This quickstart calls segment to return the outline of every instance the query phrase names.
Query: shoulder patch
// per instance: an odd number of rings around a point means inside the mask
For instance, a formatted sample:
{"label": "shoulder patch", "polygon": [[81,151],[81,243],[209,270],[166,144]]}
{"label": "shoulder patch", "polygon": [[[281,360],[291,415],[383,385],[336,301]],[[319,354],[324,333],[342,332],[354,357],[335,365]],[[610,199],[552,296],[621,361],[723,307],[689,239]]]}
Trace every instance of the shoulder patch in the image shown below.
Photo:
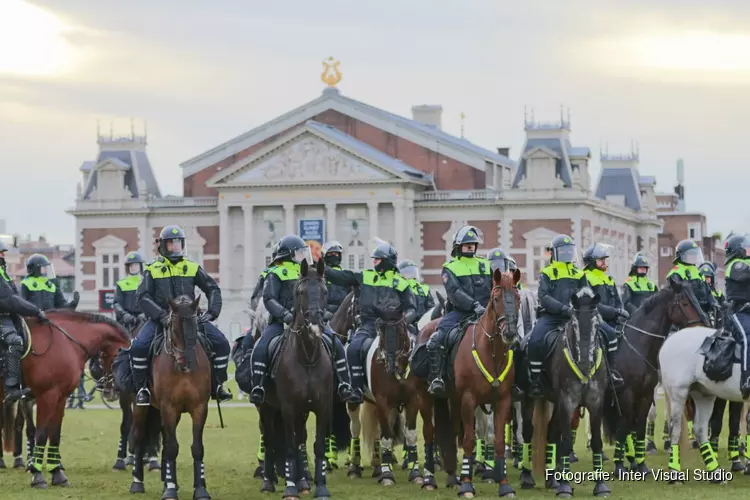
{"label": "shoulder patch", "polygon": [[735,263],[734,267],[735,269],[739,269],[743,267],[743,263],[742,262],[739,262]]}
{"label": "shoulder patch", "polygon": [[441,276],[443,283],[447,283],[447,282],[449,278],[448,274],[444,269],[443,272],[442,271]]}

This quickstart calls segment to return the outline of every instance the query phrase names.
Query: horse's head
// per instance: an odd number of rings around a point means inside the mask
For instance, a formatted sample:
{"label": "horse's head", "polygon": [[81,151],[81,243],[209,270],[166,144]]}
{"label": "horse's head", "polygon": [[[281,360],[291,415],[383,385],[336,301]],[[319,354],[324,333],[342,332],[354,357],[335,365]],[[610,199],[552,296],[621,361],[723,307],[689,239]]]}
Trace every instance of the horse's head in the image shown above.
{"label": "horse's head", "polygon": [[307,260],[302,261],[300,278],[295,286],[294,309],[294,318],[291,329],[299,334],[304,332],[319,339],[323,334],[324,318],[328,298],[326,283],[324,278],[325,262],[320,258],[314,266],[308,264]]}
{"label": "horse's head", "polygon": [[669,279],[668,282],[669,288],[674,294],[674,299],[670,301],[667,310],[667,316],[670,322],[680,328],[684,328],[692,326],[710,326],[711,322],[700,305],[691,285],[685,282]]}
{"label": "horse's head", "polygon": [[379,336],[379,356],[385,358],[386,370],[390,375],[394,375],[399,379],[404,376],[412,348],[412,342],[409,336],[407,326],[403,317],[396,317],[388,319],[379,319],[376,324],[376,328]]}
{"label": "horse's head", "polygon": [[[178,365],[184,371],[189,371],[195,369],[196,359],[196,353],[195,349],[198,339],[198,308],[200,300],[200,295],[193,300],[185,295],[169,300],[170,316],[169,326],[166,333],[166,350],[176,358]],[[184,360],[180,359],[179,353],[184,354]]]}
{"label": "horse's head", "polygon": [[489,305],[480,321],[488,320],[491,324],[484,327],[487,334],[491,339],[500,333],[504,342],[511,345],[518,337],[518,314],[520,307],[520,297],[517,286],[522,276],[518,268],[511,272],[503,272],[497,268],[493,273],[493,285]]}
{"label": "horse's head", "polygon": [[577,362],[583,373],[588,373],[594,362],[594,358],[596,351],[600,318],[597,307],[600,301],[600,296],[589,287],[584,287],[571,297],[571,302],[574,312],[574,320],[568,323],[566,333],[573,333],[578,354]]}

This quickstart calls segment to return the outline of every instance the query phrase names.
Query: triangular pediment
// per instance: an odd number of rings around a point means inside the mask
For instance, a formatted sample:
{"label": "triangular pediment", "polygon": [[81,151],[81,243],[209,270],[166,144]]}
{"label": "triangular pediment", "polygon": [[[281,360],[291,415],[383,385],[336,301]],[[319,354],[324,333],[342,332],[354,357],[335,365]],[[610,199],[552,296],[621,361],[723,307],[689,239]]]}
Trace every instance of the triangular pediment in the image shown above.
{"label": "triangular pediment", "polygon": [[129,169],[130,167],[128,164],[116,158],[103,158],[100,162],[96,164],[93,170],[100,171],[124,171]]}
{"label": "triangular pediment", "polygon": [[544,146],[536,146],[524,153],[523,158],[525,159],[552,158],[559,159],[563,157],[559,154],[551,149]]}
{"label": "triangular pediment", "polygon": [[309,122],[245,159],[219,172],[206,183],[210,187],[237,187],[248,186],[336,184],[400,182],[408,181],[428,184],[428,179],[414,179],[399,169],[409,169],[405,165],[389,156],[374,150],[326,126],[313,122]]}
{"label": "triangular pediment", "polygon": [[538,227],[523,234],[523,238],[527,241],[536,242],[542,241],[547,242],[551,241],[555,237],[560,233],[558,233],[549,229],[545,227]]}

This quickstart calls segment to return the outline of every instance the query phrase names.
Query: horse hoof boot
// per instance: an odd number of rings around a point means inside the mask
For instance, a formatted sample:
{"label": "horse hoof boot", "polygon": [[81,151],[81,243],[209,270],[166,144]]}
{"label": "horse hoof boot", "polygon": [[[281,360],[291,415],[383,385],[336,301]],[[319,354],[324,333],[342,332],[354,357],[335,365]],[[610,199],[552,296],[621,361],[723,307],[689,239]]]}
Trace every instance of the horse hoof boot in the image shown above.
{"label": "horse hoof boot", "polygon": [[26,465],[22,457],[16,457],[14,460],[13,464],[13,468],[24,468],[27,466]]}
{"label": "horse hoof boot", "polygon": [[135,482],[135,481],[131,483],[131,484],[129,492],[132,494],[145,493],[145,487],[144,483],[140,482]]}
{"label": "horse hoof boot", "polygon": [[573,489],[570,485],[568,481],[560,481],[557,489],[556,496],[559,498],[572,498],[573,494]]}
{"label": "horse hoof boot", "polygon": [[610,490],[603,481],[597,481],[594,488],[593,493],[595,497],[605,498],[610,496],[611,491]]}
{"label": "horse hoof boot", "polygon": [[128,466],[133,466],[135,462],[135,458],[132,454],[125,459],[125,465]]}
{"label": "horse hoof boot", "polygon": [[424,479],[419,470],[419,469],[415,468],[410,471],[408,478],[408,482],[415,484],[422,485],[424,481]]}
{"label": "horse hoof boot", "polygon": [[45,479],[43,473],[34,471],[31,483],[32,488],[43,489],[47,489],[48,485]]}
{"label": "horse hoof boot", "polygon": [[494,473],[494,469],[490,468],[487,468],[481,475],[483,482],[490,484],[495,484],[496,480]]}
{"label": "horse hoof boot", "polygon": [[458,477],[454,476],[448,476],[446,482],[446,488],[452,488],[460,485],[460,483]]}
{"label": "horse hoof boot", "polygon": [[348,477],[352,479],[358,478],[362,478],[362,474],[363,470],[361,466],[353,464],[350,464],[348,468],[347,474],[347,478]]}
{"label": "horse hoof boot", "polygon": [[656,446],[654,442],[650,440],[648,440],[647,444],[646,453],[652,455],[657,453],[658,451]]}
{"label": "horse hoof boot", "polygon": [[154,471],[161,470],[161,466],[159,462],[157,460],[153,459],[149,461],[148,467],[148,471]]}
{"label": "horse hoof boot", "polygon": [[372,476],[373,478],[377,478],[381,476],[382,474],[382,465],[373,465],[373,469]]}
{"label": "horse hoof boot", "polygon": [[699,449],[700,446],[698,442],[694,440],[692,442],[692,448],[695,449]]}
{"label": "horse hoof boot", "polygon": [[464,498],[472,498],[476,495],[476,491],[471,481],[466,482],[462,482],[459,487],[458,496]]}
{"label": "horse hoof boot", "polygon": [[429,475],[425,477],[421,486],[422,489],[428,491],[432,491],[437,489],[437,483],[435,479],[434,475]]}
{"label": "horse hoof boot", "polygon": [[745,475],[750,475],[750,461],[748,461],[745,467],[744,474]]}
{"label": "horse hoof boot", "polygon": [[273,493],[276,491],[275,486],[273,482],[269,480],[264,478],[261,485],[260,491],[261,493],[268,492]]}
{"label": "horse hoof boot", "polygon": [[644,476],[642,477],[648,477],[649,473],[650,472],[648,467],[645,462],[641,462],[641,463],[636,465],[631,469],[637,472],[639,474],[643,474]]}
{"label": "horse hoof boot", "polygon": [[536,484],[531,471],[525,468],[522,468],[520,476],[521,489],[531,489],[535,488]]}
{"label": "horse hoof boot", "polygon": [[628,477],[627,476],[627,469],[622,462],[616,462],[615,465],[614,474],[615,472],[615,477],[619,479]]}
{"label": "horse hoof boot", "polygon": [[255,469],[253,477],[256,478],[263,478],[264,467],[262,463],[260,463]]}
{"label": "horse hoof boot", "polygon": [[510,498],[515,498],[515,490],[507,482],[499,483],[498,494],[499,497]]}
{"label": "horse hoof boot", "polygon": [[311,491],[311,487],[309,482],[307,478],[302,478],[299,483],[299,485],[298,489],[301,494],[307,494]]}
{"label": "horse hoof boot", "polygon": [[176,488],[165,488],[164,492],[162,496],[162,500],[176,500],[178,499],[178,495],[177,490]]}
{"label": "horse hoof boot", "polygon": [[200,486],[200,487],[195,488],[193,496],[193,500],[211,500],[211,497],[207,491],[205,487]]}
{"label": "horse hoof boot", "polygon": [[572,451],[569,456],[569,462],[571,463],[575,463],[579,461],[579,459],[575,451]]}
{"label": "horse hoof boot", "polygon": [[731,470],[732,472],[736,472],[743,471],[745,467],[739,459],[735,459],[732,461]]}
{"label": "horse hoof boot", "polygon": [[556,490],[559,488],[559,484],[557,480],[553,477],[551,477],[545,481],[545,486],[547,489],[551,489]]}
{"label": "horse hoof boot", "polygon": [[389,469],[385,469],[379,477],[378,482],[381,486],[392,486],[396,484],[394,473]]}
{"label": "horse hoof boot", "polygon": [[520,465],[520,461],[518,457],[514,457],[513,461],[512,463],[514,468],[518,469]]}
{"label": "horse hoof boot", "polygon": [[124,459],[122,459],[118,458],[113,466],[112,470],[116,472],[119,471],[125,471],[127,468]]}
{"label": "horse hoof boot", "polygon": [[71,487],[71,485],[61,468],[56,468],[52,473],[52,485],[60,487]]}
{"label": "horse hoof boot", "polygon": [[323,484],[315,487],[314,499],[315,498],[321,500],[326,500],[330,498],[331,496],[330,492],[325,484]]}
{"label": "horse hoof boot", "polygon": [[665,440],[664,442],[663,451],[667,452],[668,454],[671,450],[671,440]]}
{"label": "horse hoof boot", "polygon": [[296,485],[292,486],[287,486],[282,496],[283,500],[296,500],[300,498],[299,493],[296,487]]}

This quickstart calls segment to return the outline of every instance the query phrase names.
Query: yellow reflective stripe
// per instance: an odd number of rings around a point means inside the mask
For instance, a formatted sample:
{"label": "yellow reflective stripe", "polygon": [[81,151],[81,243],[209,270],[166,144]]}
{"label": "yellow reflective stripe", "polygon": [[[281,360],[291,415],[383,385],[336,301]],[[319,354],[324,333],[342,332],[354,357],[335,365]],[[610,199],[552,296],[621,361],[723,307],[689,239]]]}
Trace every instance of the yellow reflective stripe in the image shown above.
{"label": "yellow reflective stripe", "polygon": [[[579,279],[584,276],[584,272],[579,269],[572,264],[568,264],[560,262],[553,262],[541,271],[551,279],[549,280],[554,280],[566,278]],[[555,276],[555,269],[557,273]]]}
{"label": "yellow reflective stripe", "polygon": [[504,369],[496,379],[493,377],[483,364],[476,348],[472,348],[472,355],[479,370],[491,385],[496,385],[503,382],[507,376],[513,363],[514,353],[512,349],[508,349],[508,360]]}
{"label": "yellow reflective stripe", "polygon": [[615,284],[613,279],[605,273],[598,269],[593,270],[586,270],[585,273],[588,283],[591,287],[602,285],[609,285],[614,286]]}
{"label": "yellow reflective stripe", "polygon": [[158,261],[153,263],[148,269],[153,279],[177,277],[196,277],[199,268],[198,264],[192,261],[186,260],[181,261],[174,265],[166,260],[162,262]]}
{"label": "yellow reflective stripe", "polygon": [[300,273],[301,269],[300,265],[294,262],[284,261],[277,266],[273,268],[269,269],[269,273],[275,274],[281,281],[294,280],[298,280],[300,277]]}
{"label": "yellow reflective stripe", "polygon": [[603,348],[597,348],[596,359],[593,367],[592,367],[588,376],[584,376],[584,375],[579,368],[573,359],[571,354],[568,348],[563,348],[563,351],[565,358],[574,374],[580,379],[583,384],[587,384],[594,375],[600,366],[602,361],[603,355]]}
{"label": "yellow reflective stripe", "polygon": [[390,270],[380,274],[373,270],[366,270],[362,272],[362,277],[363,285],[378,287],[390,287],[395,289],[401,293],[409,287],[408,281],[394,272]]}
{"label": "yellow reflective stripe", "polygon": [[130,276],[121,280],[116,283],[119,288],[124,292],[133,291],[137,290],[140,283],[140,276]]}
{"label": "yellow reflective stripe", "polygon": [[52,293],[56,292],[56,287],[54,283],[49,281],[46,277],[40,277],[28,277],[21,282],[21,284],[26,286],[29,290],[34,291],[44,291]]}
{"label": "yellow reflective stripe", "polygon": [[443,267],[448,269],[457,277],[477,275],[490,275],[492,271],[490,262],[488,260],[476,257],[471,258],[467,258],[457,258],[445,263]]}

